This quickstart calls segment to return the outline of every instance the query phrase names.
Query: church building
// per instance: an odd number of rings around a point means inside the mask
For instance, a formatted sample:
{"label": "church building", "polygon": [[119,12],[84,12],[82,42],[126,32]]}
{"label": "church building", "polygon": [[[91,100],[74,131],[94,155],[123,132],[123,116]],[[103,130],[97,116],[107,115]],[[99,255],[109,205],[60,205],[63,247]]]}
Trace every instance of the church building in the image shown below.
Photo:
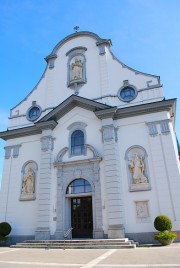
{"label": "church building", "polygon": [[14,242],[29,239],[41,240],[58,239],[64,239],[64,232],[72,229],[72,238],[90,238],[95,239],[127,237],[139,242],[153,242],[154,220],[157,215],[164,214],[170,217],[173,223],[173,230],[180,231],[180,166],[175,131],[176,99],[165,99],[159,76],[144,73],[127,66],[114,56],[110,48],[112,44],[110,39],[102,39],[97,34],[85,31],[73,33],[59,42],[45,59],[47,63],[46,69],[34,89],[19,103],[10,112],[8,130],[0,132],[0,138],[6,141],[3,173],[0,197],[0,222],[7,221],[12,227],[11,238]]}

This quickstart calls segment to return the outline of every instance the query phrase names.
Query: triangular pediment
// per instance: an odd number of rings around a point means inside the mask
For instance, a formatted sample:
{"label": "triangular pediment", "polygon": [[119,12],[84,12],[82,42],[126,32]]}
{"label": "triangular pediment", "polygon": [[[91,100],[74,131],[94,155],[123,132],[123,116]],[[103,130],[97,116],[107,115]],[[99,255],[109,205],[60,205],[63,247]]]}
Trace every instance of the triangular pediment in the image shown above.
{"label": "triangular pediment", "polygon": [[36,124],[37,125],[44,122],[54,120],[57,122],[60,118],[66,114],[75,107],[80,107],[84,109],[89,110],[94,112],[111,108],[113,107],[102,103],[101,103],[91,100],[75,95],[72,95],[60,104],[50,112],[38,121]]}

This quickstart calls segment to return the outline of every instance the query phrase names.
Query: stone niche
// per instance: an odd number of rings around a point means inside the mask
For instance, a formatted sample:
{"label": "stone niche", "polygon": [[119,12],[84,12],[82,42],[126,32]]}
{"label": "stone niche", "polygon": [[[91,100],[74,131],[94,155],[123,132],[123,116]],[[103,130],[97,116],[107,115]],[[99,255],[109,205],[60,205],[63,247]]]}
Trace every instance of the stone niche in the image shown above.
{"label": "stone niche", "polygon": [[37,164],[33,161],[28,161],[28,162],[24,164],[21,172],[22,180],[21,184],[20,197],[20,201],[36,200],[36,187],[37,169]]}
{"label": "stone niche", "polygon": [[138,191],[149,190],[151,189],[150,184],[149,174],[148,167],[148,156],[144,148],[140,146],[132,146],[126,151],[125,158],[127,170],[127,174],[129,187],[129,191]]}

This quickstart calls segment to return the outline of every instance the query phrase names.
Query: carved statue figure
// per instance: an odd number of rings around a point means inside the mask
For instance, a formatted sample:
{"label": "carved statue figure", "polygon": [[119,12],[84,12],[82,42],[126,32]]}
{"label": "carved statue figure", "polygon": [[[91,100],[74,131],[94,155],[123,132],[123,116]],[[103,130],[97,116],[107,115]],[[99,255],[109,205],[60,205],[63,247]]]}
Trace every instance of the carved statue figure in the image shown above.
{"label": "carved statue figure", "polygon": [[82,79],[82,74],[83,66],[81,60],[77,58],[75,58],[75,62],[71,64],[71,80],[75,80]]}
{"label": "carved statue figure", "polygon": [[22,193],[25,194],[34,193],[35,189],[35,174],[32,168],[33,167],[29,167],[27,173],[24,174],[24,179],[22,185]]}
{"label": "carved statue figure", "polygon": [[135,184],[142,183],[147,183],[148,181],[148,180],[143,173],[144,173],[144,164],[142,156],[140,158],[137,153],[136,155],[135,153],[135,156],[133,160],[131,162],[129,167],[131,172],[132,172],[133,176],[133,180]]}

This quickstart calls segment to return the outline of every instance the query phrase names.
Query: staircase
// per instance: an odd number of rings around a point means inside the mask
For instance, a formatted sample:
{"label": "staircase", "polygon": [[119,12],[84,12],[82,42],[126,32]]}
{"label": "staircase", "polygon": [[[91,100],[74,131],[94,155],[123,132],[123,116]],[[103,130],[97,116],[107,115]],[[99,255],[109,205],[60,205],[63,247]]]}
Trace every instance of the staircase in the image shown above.
{"label": "staircase", "polygon": [[55,249],[127,249],[136,248],[137,243],[136,243],[132,240],[127,239],[129,238],[123,238],[121,239],[99,239],[79,240],[28,240],[21,243],[17,243],[16,245],[12,245],[11,247],[16,248],[34,248]]}

